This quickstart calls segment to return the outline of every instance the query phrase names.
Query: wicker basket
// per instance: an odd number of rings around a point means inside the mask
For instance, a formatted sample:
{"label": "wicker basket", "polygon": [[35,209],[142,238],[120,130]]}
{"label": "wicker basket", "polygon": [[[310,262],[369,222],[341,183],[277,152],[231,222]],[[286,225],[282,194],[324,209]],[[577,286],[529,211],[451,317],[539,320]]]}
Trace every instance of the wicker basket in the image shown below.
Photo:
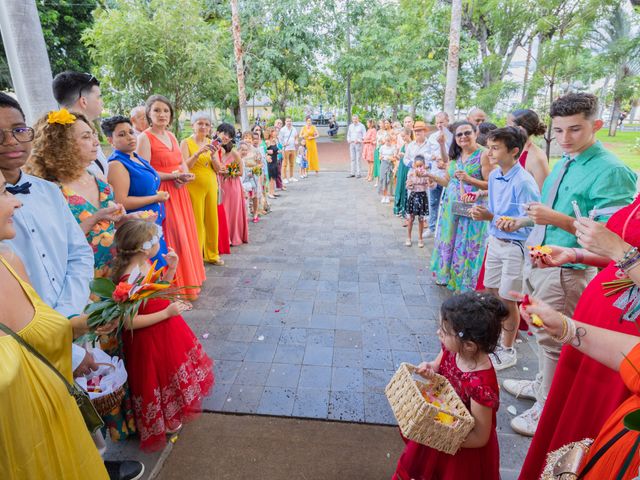
{"label": "wicker basket", "polygon": [[[112,392],[105,395],[94,398],[91,401],[99,415],[103,417],[112,411],[116,406],[120,405],[125,394],[125,391],[123,385]],[[99,363],[96,365],[101,365],[108,366],[115,369],[115,366],[111,364]]]}
{"label": "wicker basket", "polygon": [[[474,426],[474,419],[468,411],[451,385],[445,377],[436,374],[432,382],[421,381],[414,378],[416,367],[403,362],[385,389],[385,392],[403,435],[407,438],[416,442],[449,454],[455,454]],[[439,408],[425,400],[420,390],[420,385],[428,386],[439,391],[439,396],[445,408]],[[442,423],[434,418],[441,412],[454,417],[453,423],[449,424]]]}

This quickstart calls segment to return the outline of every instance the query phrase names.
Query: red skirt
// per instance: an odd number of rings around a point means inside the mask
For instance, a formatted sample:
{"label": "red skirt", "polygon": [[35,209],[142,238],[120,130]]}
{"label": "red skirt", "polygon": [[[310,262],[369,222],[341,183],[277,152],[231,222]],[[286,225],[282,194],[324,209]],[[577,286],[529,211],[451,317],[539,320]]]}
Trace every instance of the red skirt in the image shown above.
{"label": "red skirt", "polygon": [[[129,386],[133,402],[141,449],[151,451],[163,448],[166,443],[166,430],[174,430],[201,412],[203,399],[209,394],[214,384],[213,362],[203,350],[201,345],[189,327],[181,316],[175,316],[148,327],[132,331],[124,330],[122,335]],[[161,311],[169,305],[169,300],[151,299],[140,307],[139,314],[148,314]]]}
{"label": "red skirt", "polygon": [[482,448],[461,448],[453,455],[447,454],[409,440],[402,436],[406,446],[398,462],[397,468],[392,480],[461,480],[465,479],[484,480],[499,480],[500,476],[499,455],[499,448],[496,430],[494,424],[488,443]]}
{"label": "red skirt", "polygon": [[226,213],[223,204],[218,204],[218,240],[219,254],[230,254],[230,239],[228,227],[227,222]]}

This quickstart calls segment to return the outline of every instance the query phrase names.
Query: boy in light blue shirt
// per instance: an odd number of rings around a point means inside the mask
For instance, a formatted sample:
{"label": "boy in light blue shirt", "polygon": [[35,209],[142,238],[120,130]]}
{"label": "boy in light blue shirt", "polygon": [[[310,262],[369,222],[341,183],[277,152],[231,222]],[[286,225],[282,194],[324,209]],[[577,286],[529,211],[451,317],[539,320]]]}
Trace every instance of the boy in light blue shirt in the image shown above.
{"label": "boy in light blue shirt", "polygon": [[527,140],[520,130],[514,127],[507,127],[490,131],[487,141],[489,158],[499,166],[490,173],[488,184],[489,199],[487,207],[476,205],[471,210],[471,215],[474,220],[485,220],[490,221],[484,283],[490,292],[499,296],[508,308],[509,314],[503,325],[501,343],[491,357],[496,370],[501,370],[513,366],[518,362],[514,346],[520,318],[516,299],[509,292],[522,290],[523,272],[525,257],[525,242],[533,225],[526,212],[526,205],[540,200],[539,188],[534,178],[519,163],[518,159]]}

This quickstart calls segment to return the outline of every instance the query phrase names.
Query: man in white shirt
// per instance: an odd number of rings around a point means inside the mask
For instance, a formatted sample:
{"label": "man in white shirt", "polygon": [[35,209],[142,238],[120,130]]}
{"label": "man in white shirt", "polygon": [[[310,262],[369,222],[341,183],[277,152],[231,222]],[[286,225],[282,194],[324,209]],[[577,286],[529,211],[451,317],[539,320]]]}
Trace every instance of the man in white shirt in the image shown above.
{"label": "man in white shirt", "polygon": [[362,123],[360,123],[358,115],[352,115],[352,123],[349,125],[347,133],[347,141],[349,145],[351,165],[349,178],[354,178],[352,177],[361,178],[361,169],[360,165],[361,161],[363,140],[366,133],[366,129]]}
{"label": "man in white shirt", "polygon": [[136,138],[145,130],[149,127],[148,121],[146,115],[145,106],[136,106],[131,110],[130,115],[130,120],[133,127],[133,131]]}
{"label": "man in white shirt", "polygon": [[[453,140],[453,135],[449,129],[449,115],[445,112],[438,112],[435,117],[435,124],[438,130],[429,136],[427,141],[428,147],[427,160],[429,164],[429,169],[432,174],[441,178],[445,176],[446,172],[446,166],[442,161],[440,148],[439,137],[444,136],[445,148],[448,151]],[[435,234],[436,227],[440,202],[444,188],[436,183],[429,191],[429,229],[426,234],[428,236]]]}
{"label": "man in white shirt", "polygon": [[285,126],[281,128],[278,134],[278,142],[282,145],[283,151],[283,162],[282,169],[283,183],[295,182],[299,181],[293,176],[298,133],[296,129],[292,125],[292,119],[288,116],[285,120]]}
{"label": "man in white shirt", "polygon": [[[100,87],[100,82],[92,75],[88,73],[82,73],[70,71],[65,71],[55,76],[52,83],[53,95],[60,106],[65,108],[72,112],[76,112],[85,115],[91,123],[100,118],[103,108],[103,102]],[[97,158],[87,169],[96,176],[106,181],[108,170],[108,162],[101,148],[97,150]]]}

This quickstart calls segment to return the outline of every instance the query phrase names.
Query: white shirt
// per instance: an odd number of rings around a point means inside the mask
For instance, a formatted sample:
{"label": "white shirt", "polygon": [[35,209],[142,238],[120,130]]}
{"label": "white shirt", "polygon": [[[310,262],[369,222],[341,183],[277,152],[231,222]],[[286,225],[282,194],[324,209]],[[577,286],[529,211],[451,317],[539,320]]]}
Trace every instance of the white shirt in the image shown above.
{"label": "white shirt", "polygon": [[278,142],[282,145],[284,150],[295,150],[296,141],[298,134],[297,130],[293,126],[289,128],[285,125],[280,131],[278,135]]}
{"label": "white shirt", "polygon": [[396,151],[396,147],[393,145],[386,145],[386,144],[381,146],[379,150],[380,158],[381,161],[391,161],[392,157],[395,155]]}
{"label": "white shirt", "polygon": [[[22,260],[32,286],[43,301],[64,316],[69,316],[81,313],[89,300],[89,282],[94,278],[94,257],[93,252],[83,232],[78,224],[58,186],[43,179],[22,173],[17,184],[31,183],[30,194],[15,194],[23,205],[14,213],[15,238],[5,241]],[[85,356],[85,350],[73,343],[72,358],[72,367],[74,371]]]}
{"label": "white shirt", "polygon": [[[440,145],[437,140],[441,132],[437,131],[430,135],[427,140],[428,148],[428,153],[427,162],[430,166],[430,171],[435,175],[442,178],[446,173],[446,169],[440,169],[437,167],[438,159],[441,159]],[[444,131],[445,141],[445,149],[448,151],[453,140],[453,135],[449,129],[445,127]],[[432,156],[436,156],[436,160],[431,160]]]}
{"label": "white shirt", "polygon": [[405,166],[412,167],[414,161],[416,156],[421,155],[425,158],[425,163],[427,163],[429,158],[428,156],[428,143],[426,139],[422,144],[418,145],[416,141],[410,142],[405,148],[405,154],[403,160]]}
{"label": "white shirt", "polygon": [[105,181],[106,181],[108,173],[108,161],[100,145],[97,152],[97,159],[90,164],[87,168],[87,170],[97,177]]}
{"label": "white shirt", "polygon": [[348,128],[347,135],[347,142],[350,143],[357,141],[362,142],[366,133],[365,127],[362,123],[358,122],[357,124],[351,123]]}

